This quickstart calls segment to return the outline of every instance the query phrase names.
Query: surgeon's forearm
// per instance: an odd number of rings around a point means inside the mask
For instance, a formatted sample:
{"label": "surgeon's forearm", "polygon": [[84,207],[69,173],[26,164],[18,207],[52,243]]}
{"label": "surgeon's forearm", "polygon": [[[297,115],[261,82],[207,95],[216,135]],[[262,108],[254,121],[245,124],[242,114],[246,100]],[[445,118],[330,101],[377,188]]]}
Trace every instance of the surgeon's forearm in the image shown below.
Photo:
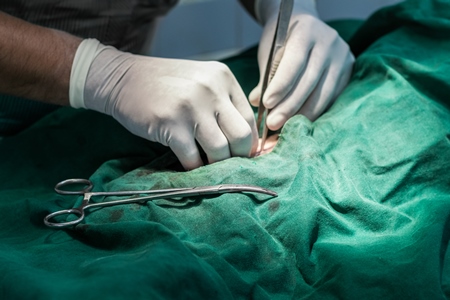
{"label": "surgeon's forearm", "polygon": [[69,93],[70,73],[73,59],[77,48],[80,43],[81,39],[60,31],[37,26],[0,12],[0,93],[4,93],[55,104],[65,105],[69,103]]}

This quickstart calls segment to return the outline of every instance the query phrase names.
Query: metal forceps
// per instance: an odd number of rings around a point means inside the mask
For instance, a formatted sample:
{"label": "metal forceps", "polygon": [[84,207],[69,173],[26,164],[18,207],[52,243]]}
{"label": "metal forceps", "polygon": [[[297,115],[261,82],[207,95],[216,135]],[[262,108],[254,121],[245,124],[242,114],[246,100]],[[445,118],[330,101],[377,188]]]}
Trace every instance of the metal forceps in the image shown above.
{"label": "metal forceps", "polygon": [[[68,179],[58,183],[55,187],[55,191],[59,194],[64,195],[83,195],[84,197],[80,206],[74,208],[57,211],[48,215],[43,219],[46,226],[60,228],[71,226],[78,224],[84,219],[86,209],[111,206],[134,203],[141,203],[155,199],[174,198],[179,198],[193,196],[240,192],[249,192],[266,194],[272,196],[277,196],[276,192],[257,186],[250,185],[230,184],[224,184],[212,186],[206,186],[187,188],[177,188],[153,190],[105,192],[91,192],[93,188],[92,182],[87,179]],[[90,202],[91,198],[98,196],[135,196],[127,199],[109,201],[94,203]],[[68,218],[70,215],[78,217],[74,220],[64,222],[52,221],[55,217],[64,215]],[[71,185],[83,185],[83,189],[73,190],[67,190],[63,188]],[[146,194],[147,196],[136,197],[136,196]]]}
{"label": "metal forceps", "polygon": [[[287,39],[289,24],[293,8],[293,0],[281,0],[277,23],[274,38],[271,46],[263,80],[257,119],[257,127],[261,137],[261,152],[264,148],[264,145],[266,141],[268,133],[268,129],[266,120],[269,110],[264,105],[262,101],[265,92],[269,83],[272,79],[277,69],[284,51],[285,45]],[[263,122],[263,128],[260,127]]]}

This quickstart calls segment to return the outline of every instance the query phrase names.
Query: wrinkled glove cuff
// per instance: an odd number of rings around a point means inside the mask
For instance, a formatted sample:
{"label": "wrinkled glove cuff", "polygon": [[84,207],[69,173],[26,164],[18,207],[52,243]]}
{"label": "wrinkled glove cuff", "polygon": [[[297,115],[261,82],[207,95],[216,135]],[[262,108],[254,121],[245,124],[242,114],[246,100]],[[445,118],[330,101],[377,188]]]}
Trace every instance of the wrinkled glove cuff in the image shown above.
{"label": "wrinkled glove cuff", "polygon": [[72,65],[70,80],[69,95],[70,105],[75,108],[86,108],[84,100],[84,90],[87,76],[92,62],[98,53],[99,51],[99,45],[101,45],[99,41],[95,39],[86,39],[82,41],[77,50]]}

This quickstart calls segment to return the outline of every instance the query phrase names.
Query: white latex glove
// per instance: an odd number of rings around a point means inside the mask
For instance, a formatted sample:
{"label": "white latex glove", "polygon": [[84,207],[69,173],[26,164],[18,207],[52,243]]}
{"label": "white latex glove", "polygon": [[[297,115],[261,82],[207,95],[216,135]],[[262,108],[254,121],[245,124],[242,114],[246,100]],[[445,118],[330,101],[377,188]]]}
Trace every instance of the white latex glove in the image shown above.
{"label": "white latex glove", "polygon": [[255,152],[257,145],[257,131],[253,113],[244,93],[230,70],[223,64],[216,62],[203,62],[140,56],[122,52],[114,48],[105,46],[94,40],[84,40],[77,51],[72,68],[70,91],[71,106],[92,109],[112,116],[131,132],[143,138],[169,146],[186,169],[192,169],[203,165],[196,142],[201,146],[207,155],[210,164],[233,156],[250,156]]}
{"label": "white latex glove", "polygon": [[[285,49],[277,70],[265,93],[263,101],[266,108],[273,109],[267,117],[267,124],[270,130],[279,130],[289,118],[296,114],[303,114],[312,121],[316,119],[331,105],[347,84],[351,75],[354,58],[346,42],[342,40],[335,30],[331,28],[319,19],[315,6],[315,0],[296,0],[294,6],[289,28],[288,37]],[[255,5],[255,12],[258,19],[264,26],[258,53],[258,59],[261,77],[258,85],[250,94],[249,99],[253,106],[259,105],[263,77],[276,26],[280,0],[256,0]]]}

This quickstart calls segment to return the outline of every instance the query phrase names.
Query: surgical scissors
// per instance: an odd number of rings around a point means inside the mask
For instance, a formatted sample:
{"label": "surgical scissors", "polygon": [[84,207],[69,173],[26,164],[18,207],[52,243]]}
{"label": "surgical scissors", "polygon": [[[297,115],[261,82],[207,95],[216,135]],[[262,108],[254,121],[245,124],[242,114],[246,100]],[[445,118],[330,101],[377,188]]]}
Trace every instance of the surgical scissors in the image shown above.
{"label": "surgical scissors", "polygon": [[[258,186],[237,184],[225,184],[210,186],[206,186],[183,188],[178,188],[151,190],[121,191],[113,192],[92,192],[93,184],[89,179],[76,179],[68,179],[60,182],[55,186],[55,190],[58,194],[65,195],[83,195],[83,202],[77,207],[57,211],[49,214],[43,219],[46,226],[60,228],[71,226],[78,224],[84,219],[86,210],[91,208],[111,206],[135,203],[141,203],[152,200],[159,199],[167,199],[180,198],[192,196],[207,195],[227,193],[244,192],[261,193],[276,197],[278,193]],[[106,197],[111,196],[137,196],[147,194],[147,196],[135,197],[119,200],[108,201],[95,203],[90,203],[91,197],[102,196]],[[79,217],[75,220],[63,222],[52,221],[55,217],[63,215],[70,216],[70,215]],[[71,185],[83,185],[83,189],[73,190],[68,190],[64,189]]]}

